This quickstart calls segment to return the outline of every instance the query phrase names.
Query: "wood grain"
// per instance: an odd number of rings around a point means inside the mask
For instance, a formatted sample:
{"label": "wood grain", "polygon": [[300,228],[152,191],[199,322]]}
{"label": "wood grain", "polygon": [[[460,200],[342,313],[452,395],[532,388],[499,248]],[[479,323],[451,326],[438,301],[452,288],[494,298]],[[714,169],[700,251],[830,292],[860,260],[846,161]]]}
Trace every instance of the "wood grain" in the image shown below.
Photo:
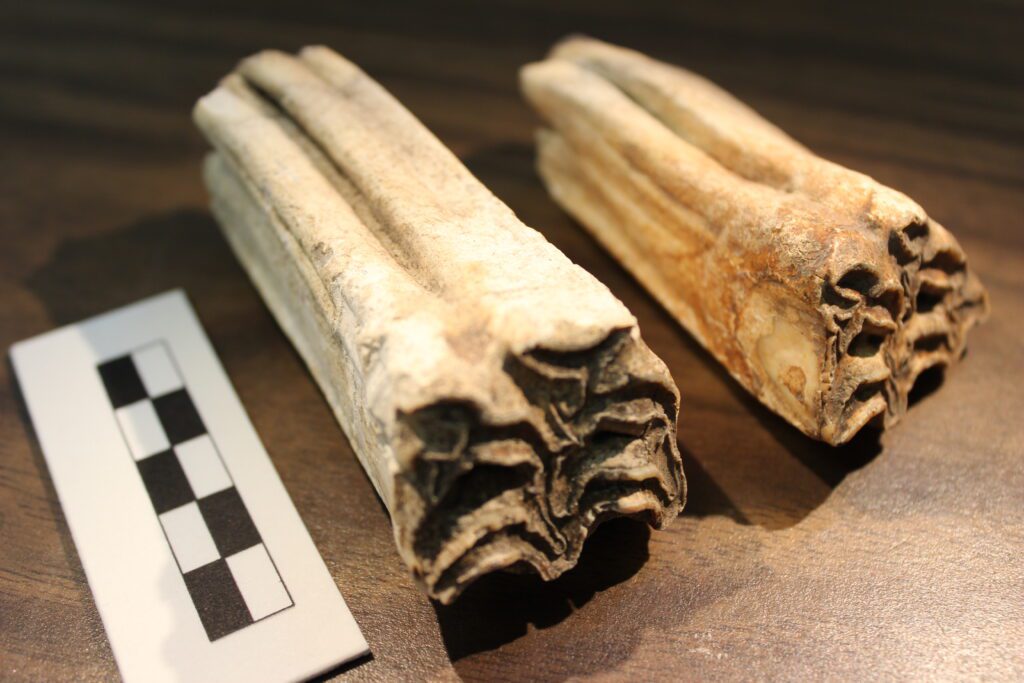
{"label": "wood grain", "polygon": [[[185,287],[282,478],[373,649],[373,658],[336,674],[358,680],[636,679],[1019,678],[1024,674],[1024,394],[1021,389],[1024,354],[1024,11],[1009,3],[852,3],[819,16],[804,6],[633,2],[355,3],[153,3],[59,1],[0,5],[0,344],[12,342],[172,287]],[[683,393],[680,440],[691,490],[687,511],[667,531],[653,532],[626,520],[606,524],[590,541],[578,568],[552,584],[510,575],[484,579],[450,608],[435,607],[415,588],[394,548],[386,515],[313,382],[234,260],[207,211],[198,173],[204,144],[187,118],[191,104],[241,57],[265,46],[291,50],[316,41],[337,47],[390,89],[523,219],[606,283],[638,316],[645,339],[668,364]],[[971,337],[967,359],[944,378],[928,376],[904,422],[880,438],[870,433],[839,450],[810,441],[749,399],[628,276],[549,200],[533,170],[532,116],[515,91],[516,68],[543,55],[551,41],[570,31],[586,32],[687,66],[722,84],[815,151],[908,193],[957,235],[992,295],[993,317]],[[0,383],[0,678],[20,680],[110,680],[117,670],[8,363]]]}

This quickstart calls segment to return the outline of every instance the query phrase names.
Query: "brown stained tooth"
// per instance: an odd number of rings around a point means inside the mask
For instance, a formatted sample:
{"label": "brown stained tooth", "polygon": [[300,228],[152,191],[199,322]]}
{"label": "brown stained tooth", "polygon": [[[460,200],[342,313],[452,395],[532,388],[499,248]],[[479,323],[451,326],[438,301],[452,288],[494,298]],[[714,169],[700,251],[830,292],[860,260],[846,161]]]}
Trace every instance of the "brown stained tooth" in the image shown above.
{"label": "brown stained tooth", "polygon": [[903,194],[813,154],[738,100],[699,76],[632,51],[585,38],[573,38],[558,44],[545,61],[525,66],[521,74],[522,91],[548,125],[538,133],[539,171],[553,197],[585,226],[752,394],[807,434],[836,445],[849,440],[868,421],[896,422],[906,410],[907,395],[923,367],[953,363],[963,352],[967,331],[987,314],[987,297],[952,235]]}
{"label": "brown stained tooth", "polygon": [[195,107],[195,120],[214,148],[203,169],[214,211],[234,251],[318,383],[390,513],[399,552],[430,597],[449,603],[477,576],[506,567],[529,567],[550,580],[573,566],[592,527],[607,516],[630,515],[662,527],[675,516],[684,501],[685,486],[675,434],[679,395],[664,364],[642,343],[634,317],[601,283],[572,263],[538,233],[525,226],[398,102],[356,67],[326,48],[307,48],[299,57],[268,51],[248,59]]}

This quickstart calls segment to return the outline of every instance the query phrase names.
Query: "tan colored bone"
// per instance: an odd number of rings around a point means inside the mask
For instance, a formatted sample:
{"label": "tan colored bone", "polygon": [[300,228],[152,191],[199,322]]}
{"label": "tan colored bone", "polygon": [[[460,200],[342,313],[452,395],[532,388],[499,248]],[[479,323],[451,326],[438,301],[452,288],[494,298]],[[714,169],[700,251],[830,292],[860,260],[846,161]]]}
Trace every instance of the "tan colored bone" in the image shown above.
{"label": "tan colored bone", "polygon": [[869,420],[892,424],[906,411],[909,389],[924,369],[954,362],[964,351],[967,331],[986,315],[987,297],[954,237],[907,197],[864,176],[817,157],[727,93],[697,75],[628,50],[585,38],[572,38],[556,46],[547,60],[526,66],[520,75],[523,93],[549,125],[539,132],[539,170],[551,194],[651,291],[672,314],[757,398],[807,434],[836,445],[847,441]]}
{"label": "tan colored bone", "polygon": [[399,551],[429,595],[448,603],[473,579],[492,570],[525,565],[550,580],[575,564],[588,531],[607,516],[630,515],[660,527],[676,516],[686,492],[675,434],[679,395],[663,363],[641,341],[634,317],[606,288],[519,220],[401,105],[357,68],[326,48],[305,48],[298,57],[267,51],[248,59],[195,107],[195,120],[215,148],[204,169],[215,213],[239,259],[312,372],[391,515]]}

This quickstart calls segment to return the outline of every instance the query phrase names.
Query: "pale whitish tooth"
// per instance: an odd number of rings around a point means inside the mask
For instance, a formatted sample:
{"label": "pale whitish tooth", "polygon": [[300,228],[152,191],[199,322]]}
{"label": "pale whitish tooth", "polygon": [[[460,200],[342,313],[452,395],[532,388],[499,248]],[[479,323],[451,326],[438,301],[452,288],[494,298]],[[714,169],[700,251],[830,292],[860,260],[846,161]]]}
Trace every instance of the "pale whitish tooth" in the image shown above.
{"label": "pale whitish tooth", "polygon": [[[426,590],[440,601],[451,601],[476,575],[514,563],[527,562],[548,579],[574,565],[595,516],[591,509],[554,521],[541,468],[558,458],[562,443],[547,434],[543,414],[507,371],[508,361],[543,351],[539,382],[558,383],[588,367],[582,406],[564,407],[561,426],[584,451],[595,428],[583,419],[623,403],[615,391],[649,396],[660,407],[650,428],[673,437],[648,444],[639,436],[623,439],[636,457],[618,471],[620,485],[602,488],[592,504],[622,514],[638,514],[636,493],[651,485],[651,471],[671,473],[654,482],[665,490],[645,508],[648,520],[661,526],[677,514],[685,489],[674,435],[679,395],[665,367],[641,341],[634,318],[607,289],[519,221],[393,98],[350,63],[321,49],[304,51],[302,59],[268,51],[244,62],[239,73],[197,104],[194,119],[219,152],[207,166],[207,183],[230,243],[317,380],[391,513],[400,553]],[[570,493],[592,479],[589,468],[561,484]],[[431,543],[429,520],[440,520]]]}

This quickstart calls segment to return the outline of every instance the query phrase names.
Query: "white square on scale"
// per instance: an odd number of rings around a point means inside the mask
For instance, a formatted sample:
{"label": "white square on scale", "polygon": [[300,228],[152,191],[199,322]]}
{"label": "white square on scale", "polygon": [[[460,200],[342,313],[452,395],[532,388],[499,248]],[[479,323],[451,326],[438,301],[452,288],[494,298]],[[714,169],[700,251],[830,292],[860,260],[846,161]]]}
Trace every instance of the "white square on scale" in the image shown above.
{"label": "white square on scale", "polygon": [[197,498],[201,498],[230,487],[232,483],[213,442],[208,434],[204,434],[174,447],[175,452],[194,493]]}
{"label": "white square on scale", "polygon": [[219,553],[196,502],[192,502],[162,514],[159,518],[178,564],[182,573],[186,573],[220,558]]}
{"label": "white square on scale", "polygon": [[253,619],[258,620],[292,605],[292,601],[280,579],[264,545],[261,543],[226,558],[226,562],[244,599]]}
{"label": "white square on scale", "polygon": [[149,400],[143,400],[117,409],[116,416],[134,459],[139,460],[163,451],[170,447],[169,442],[152,404]]}
{"label": "white square on scale", "polygon": [[142,382],[150,397],[157,397],[183,387],[183,383],[166,349],[162,343],[155,343],[132,354],[133,360]]}

